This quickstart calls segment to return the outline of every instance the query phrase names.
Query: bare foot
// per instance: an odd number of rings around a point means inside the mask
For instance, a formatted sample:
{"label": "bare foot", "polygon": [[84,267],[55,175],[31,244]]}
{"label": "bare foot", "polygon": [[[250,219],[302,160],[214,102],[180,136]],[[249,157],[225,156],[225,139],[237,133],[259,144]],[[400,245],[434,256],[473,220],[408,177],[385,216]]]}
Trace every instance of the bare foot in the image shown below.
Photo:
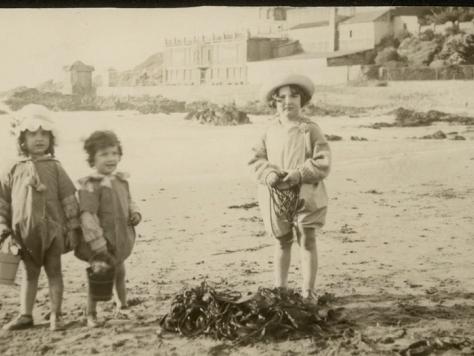
{"label": "bare foot", "polygon": [[87,327],[92,328],[97,328],[99,325],[96,314],[90,314],[88,315],[87,316]]}
{"label": "bare foot", "polygon": [[51,314],[50,319],[50,330],[53,331],[57,331],[64,330],[64,323],[61,317],[53,314]]}

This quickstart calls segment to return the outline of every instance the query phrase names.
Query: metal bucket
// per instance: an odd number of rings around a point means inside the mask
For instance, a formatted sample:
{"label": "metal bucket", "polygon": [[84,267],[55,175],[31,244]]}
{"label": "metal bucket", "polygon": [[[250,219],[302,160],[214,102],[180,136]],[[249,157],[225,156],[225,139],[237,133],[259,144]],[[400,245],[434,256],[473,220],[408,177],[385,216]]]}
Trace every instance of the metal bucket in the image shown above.
{"label": "metal bucket", "polygon": [[14,284],[15,279],[17,272],[20,260],[21,260],[20,256],[9,253],[5,253],[0,250],[0,284],[10,285]]}
{"label": "metal bucket", "polygon": [[91,267],[88,267],[87,270],[88,283],[89,287],[89,292],[93,301],[107,301],[112,298],[112,294],[115,276],[115,269],[111,268],[107,270],[102,273],[94,273]]}

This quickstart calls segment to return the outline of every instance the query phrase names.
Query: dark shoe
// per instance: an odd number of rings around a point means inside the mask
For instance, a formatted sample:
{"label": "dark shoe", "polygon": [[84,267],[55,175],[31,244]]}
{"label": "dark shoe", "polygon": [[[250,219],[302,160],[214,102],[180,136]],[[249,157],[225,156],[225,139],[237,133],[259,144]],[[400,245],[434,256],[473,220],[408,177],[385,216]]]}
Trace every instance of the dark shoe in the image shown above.
{"label": "dark shoe", "polygon": [[21,330],[29,328],[33,326],[34,324],[33,319],[31,315],[20,315],[7,324],[3,326],[3,330],[11,330],[9,331],[17,330]]}

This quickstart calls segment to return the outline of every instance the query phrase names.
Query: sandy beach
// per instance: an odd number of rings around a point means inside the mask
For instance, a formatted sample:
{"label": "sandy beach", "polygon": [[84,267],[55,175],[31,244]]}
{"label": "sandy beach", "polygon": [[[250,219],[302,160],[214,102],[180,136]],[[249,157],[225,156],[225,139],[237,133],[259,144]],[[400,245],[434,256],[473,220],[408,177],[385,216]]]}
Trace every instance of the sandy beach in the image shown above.
{"label": "sandy beach", "polygon": [[[132,192],[143,213],[143,220],[137,230],[139,235],[133,254],[127,261],[127,284],[132,307],[124,319],[114,319],[112,302],[99,303],[99,317],[106,322],[103,327],[91,330],[86,327],[83,313],[86,302],[86,265],[69,253],[63,259],[65,289],[63,310],[67,327],[65,331],[50,333],[45,317],[49,310],[46,277],[41,276],[33,330],[0,333],[0,354],[5,355],[228,355],[281,355],[316,354],[319,347],[310,339],[224,349],[215,348],[223,342],[204,338],[192,339],[159,332],[158,319],[168,311],[171,297],[183,287],[195,285],[205,279],[245,293],[255,291],[259,286],[272,287],[273,240],[265,234],[258,208],[228,208],[256,201],[256,185],[247,168],[251,147],[272,119],[267,116],[251,116],[252,124],[232,127],[211,127],[184,120],[185,114],[140,115],[134,111],[117,112],[73,112],[57,114],[60,134],[57,156],[71,177],[78,178],[88,173],[81,140],[94,129],[112,128],[122,140],[125,151],[120,169],[129,172]],[[341,135],[344,140],[330,143],[333,154],[333,168],[326,182],[330,199],[327,224],[318,236],[319,266],[317,281],[318,293],[334,293],[336,305],[345,308],[345,317],[358,323],[357,334],[346,347],[337,341],[323,352],[329,354],[390,355],[418,340],[431,336],[466,336],[474,340],[474,258],[472,203],[474,199],[474,127],[460,125],[438,124],[426,127],[373,129],[361,127],[375,122],[394,121],[388,110],[404,101],[361,96],[360,105],[377,106],[359,117],[314,117],[325,133]],[[0,286],[0,323],[4,324],[18,312],[18,277],[16,286]],[[435,101],[441,110],[474,114],[472,107],[458,105],[463,100],[454,93],[443,102],[433,95],[419,101],[418,110],[432,109]],[[7,161],[15,147],[8,136],[8,119],[2,114],[0,122],[2,160]],[[462,141],[413,139],[436,131],[457,132],[467,139]],[[290,275],[290,287],[298,288],[300,280],[298,253],[294,248]],[[339,96],[339,103],[354,103],[353,95],[362,94],[352,88]],[[473,349],[445,350],[446,355],[474,354]],[[333,90],[320,97],[338,101]],[[368,141],[351,141],[350,136],[366,137]],[[390,342],[379,342],[385,335],[395,335]],[[472,100],[466,92],[466,102]]]}

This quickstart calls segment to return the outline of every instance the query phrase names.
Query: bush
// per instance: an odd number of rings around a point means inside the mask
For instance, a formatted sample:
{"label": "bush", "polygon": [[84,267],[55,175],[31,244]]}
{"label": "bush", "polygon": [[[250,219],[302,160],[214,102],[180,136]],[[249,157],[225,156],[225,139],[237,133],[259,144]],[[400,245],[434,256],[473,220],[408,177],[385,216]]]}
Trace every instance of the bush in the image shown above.
{"label": "bush", "polygon": [[384,67],[389,69],[396,68],[406,67],[407,66],[405,61],[404,61],[390,60],[392,61],[387,61],[384,65]]}
{"label": "bush", "polygon": [[407,62],[415,66],[420,66],[429,65],[437,53],[441,48],[439,44],[436,40],[427,41],[423,41],[419,38],[414,37],[410,37],[405,39],[400,45],[398,49],[399,55],[407,58]]}
{"label": "bush", "polygon": [[372,49],[374,50],[367,51],[364,55],[364,63],[367,64],[373,64],[375,63],[375,59],[377,55],[377,53],[376,49]]}
{"label": "bush", "polygon": [[461,31],[458,26],[450,26],[452,27],[447,27],[445,30],[445,35],[448,36],[453,36],[461,33]]}
{"label": "bush", "polygon": [[362,65],[361,68],[361,78],[359,78],[363,80],[378,79],[379,77],[379,72],[380,66],[378,65]]}
{"label": "bush", "polygon": [[449,64],[474,64],[474,35],[470,34],[464,34],[460,33],[452,36],[447,37],[446,41],[444,43],[440,52],[438,53],[437,58],[438,59],[446,60]]}
{"label": "bush", "polygon": [[445,66],[446,66],[446,62],[444,60],[436,59],[431,62],[429,66],[432,68],[441,68]]}
{"label": "bush", "polygon": [[383,49],[377,54],[377,55],[375,59],[375,63],[379,65],[382,65],[390,61],[396,61],[400,60],[400,58],[397,51],[394,47],[388,47]]}
{"label": "bush", "polygon": [[404,40],[413,36],[410,32],[405,29],[396,35],[395,39],[399,44]]}
{"label": "bush", "polygon": [[425,30],[419,34],[418,38],[422,41],[431,41],[435,39],[435,34],[433,30],[431,29],[427,29]]}
{"label": "bush", "polygon": [[19,110],[24,106],[31,103],[43,105],[52,110],[57,111],[74,111],[121,110],[136,110],[143,114],[154,113],[162,113],[185,112],[185,102],[165,98],[161,96],[152,97],[148,96],[138,97],[119,98],[113,97],[82,97],[74,95],[67,95],[56,92],[42,92],[33,88],[26,88],[11,95],[5,102],[12,110]]}
{"label": "bush", "polygon": [[399,39],[396,38],[391,35],[387,35],[382,38],[376,47],[379,51],[385,48],[391,48],[389,47],[397,48],[400,44],[400,43]]}
{"label": "bush", "polygon": [[67,111],[90,110],[99,110],[92,97],[82,97],[74,95],[67,95],[57,92],[40,92],[39,90],[32,88],[26,88],[12,94],[5,102],[10,108],[15,111],[20,109],[27,104],[38,104],[46,106],[48,109],[56,111]]}

